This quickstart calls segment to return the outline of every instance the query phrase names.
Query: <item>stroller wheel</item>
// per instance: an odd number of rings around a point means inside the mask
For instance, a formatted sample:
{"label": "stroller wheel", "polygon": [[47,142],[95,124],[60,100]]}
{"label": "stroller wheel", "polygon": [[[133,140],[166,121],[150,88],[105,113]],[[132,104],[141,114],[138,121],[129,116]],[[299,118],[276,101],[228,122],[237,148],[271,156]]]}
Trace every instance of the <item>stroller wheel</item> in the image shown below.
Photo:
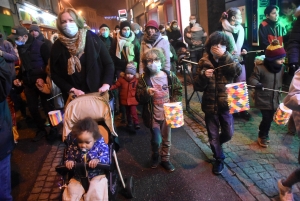
{"label": "stroller wheel", "polygon": [[135,194],[134,185],[134,181],[132,176],[126,179],[125,180],[125,185],[126,185],[124,189],[123,190],[123,195],[127,198],[129,199],[134,198]]}

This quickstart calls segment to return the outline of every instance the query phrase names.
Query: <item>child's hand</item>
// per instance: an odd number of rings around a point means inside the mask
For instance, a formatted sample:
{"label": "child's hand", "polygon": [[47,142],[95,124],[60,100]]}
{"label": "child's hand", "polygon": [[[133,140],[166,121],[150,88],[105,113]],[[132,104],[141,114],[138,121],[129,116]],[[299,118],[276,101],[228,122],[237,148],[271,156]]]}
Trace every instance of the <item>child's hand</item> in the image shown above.
{"label": "child's hand", "polygon": [[22,84],[19,79],[16,79],[13,81],[14,85],[19,87],[23,85]]}
{"label": "child's hand", "polygon": [[157,90],[155,88],[151,88],[149,87],[147,91],[151,97],[152,96],[154,95],[154,94]]}
{"label": "child's hand", "polygon": [[242,49],[241,55],[246,55],[247,54],[247,50],[246,49]]}
{"label": "child's hand", "polygon": [[90,161],[89,164],[90,169],[91,168],[95,168],[100,161],[98,160],[100,159],[94,159]]}
{"label": "child's hand", "polygon": [[67,168],[71,170],[74,166],[75,162],[74,164],[74,161],[66,161],[66,164],[65,164]]}
{"label": "child's hand", "polygon": [[205,75],[207,78],[211,78],[213,75],[214,70],[212,69],[209,69],[205,70]]}
{"label": "child's hand", "polygon": [[215,45],[211,47],[211,52],[215,55],[220,58],[222,55],[223,57],[223,55],[226,50],[225,50],[219,45]]}

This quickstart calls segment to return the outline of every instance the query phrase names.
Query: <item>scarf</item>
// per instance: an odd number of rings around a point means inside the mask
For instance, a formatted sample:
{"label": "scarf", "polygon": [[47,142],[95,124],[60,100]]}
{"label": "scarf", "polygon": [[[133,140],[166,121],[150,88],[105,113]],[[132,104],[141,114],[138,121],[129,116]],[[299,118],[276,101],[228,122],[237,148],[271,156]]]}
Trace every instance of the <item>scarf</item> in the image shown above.
{"label": "scarf", "polygon": [[[241,25],[237,25],[233,26],[227,21],[229,20],[223,19],[222,22],[223,31],[229,36],[232,42],[234,49],[235,53],[236,51],[237,55],[239,55],[241,54],[241,50],[244,42],[244,30],[242,26]],[[236,43],[233,36],[232,33],[238,34],[238,37]]]}
{"label": "scarf", "polygon": [[160,36],[160,32],[158,32],[154,33],[151,37],[148,33],[145,34],[143,38],[145,42],[152,45],[154,42],[155,44],[155,42],[158,38]]}
{"label": "scarf", "polygon": [[134,44],[132,43],[135,38],[135,34],[131,31],[131,33],[129,37],[128,38],[121,36],[120,31],[117,35],[117,40],[116,55],[120,60],[121,58],[121,52],[125,46],[126,51],[124,56],[127,57],[127,62],[133,61],[134,57],[135,57],[134,52]]}
{"label": "scarf", "polygon": [[276,61],[267,61],[265,58],[264,63],[264,64],[269,71],[269,72],[274,73],[279,73],[281,70],[283,66],[282,64],[278,64],[274,62]]}
{"label": "scarf", "polygon": [[71,74],[75,73],[75,67],[78,72],[82,71],[81,70],[81,64],[79,58],[83,55],[85,47],[86,41],[86,34],[87,30],[88,29],[84,28],[78,31],[74,38],[69,38],[63,35],[64,34],[59,34],[58,38],[62,43],[68,50],[71,56],[68,60],[68,75],[73,75]]}

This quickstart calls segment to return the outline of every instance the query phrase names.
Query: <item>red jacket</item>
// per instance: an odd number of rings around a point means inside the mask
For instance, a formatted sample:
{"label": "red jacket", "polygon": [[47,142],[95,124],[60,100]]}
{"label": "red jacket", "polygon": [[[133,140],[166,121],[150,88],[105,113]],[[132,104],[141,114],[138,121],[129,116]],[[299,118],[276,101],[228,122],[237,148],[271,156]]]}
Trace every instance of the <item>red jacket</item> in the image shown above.
{"label": "red jacket", "polygon": [[119,88],[119,91],[120,101],[122,105],[138,105],[138,103],[135,97],[136,89],[138,80],[137,80],[135,76],[131,81],[128,82],[125,78],[121,77],[116,81],[116,83],[115,84],[111,86],[110,90],[112,90],[118,88]]}

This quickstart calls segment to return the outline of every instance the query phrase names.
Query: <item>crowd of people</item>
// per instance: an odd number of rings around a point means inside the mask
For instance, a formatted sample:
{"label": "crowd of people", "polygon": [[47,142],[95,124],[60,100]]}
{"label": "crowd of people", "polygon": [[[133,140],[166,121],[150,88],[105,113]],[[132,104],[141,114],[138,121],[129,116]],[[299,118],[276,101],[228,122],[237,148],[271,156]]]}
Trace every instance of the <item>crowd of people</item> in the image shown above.
{"label": "crowd of people", "polygon": [[[249,50],[244,31],[241,12],[238,8],[231,8],[221,14],[219,29],[209,35],[200,24],[196,22],[196,16],[190,16],[190,24],[181,32],[177,20],[172,21],[168,27],[159,24],[154,20],[148,20],[143,30],[139,24],[123,21],[111,31],[109,26],[102,24],[99,28],[99,35],[92,32],[83,19],[74,8],[66,8],[59,13],[57,20],[58,33],[49,40],[45,38],[37,24],[32,24],[28,30],[22,26],[15,26],[6,41],[0,33],[0,123],[1,127],[0,132],[0,199],[12,200],[10,193],[10,156],[18,137],[16,119],[16,111],[20,110],[23,116],[27,117],[20,93],[24,93],[29,112],[37,127],[36,134],[32,141],[39,141],[45,136],[49,139],[56,139],[59,130],[50,124],[50,132],[45,129],[49,111],[58,109],[63,111],[65,104],[71,99],[88,93],[112,91],[115,97],[115,111],[131,133],[140,128],[138,113],[142,113],[143,124],[151,131],[151,168],[157,168],[159,164],[168,172],[176,170],[170,160],[171,136],[171,127],[166,123],[163,107],[164,103],[182,101],[183,87],[177,75],[177,53],[184,49],[190,52],[190,60],[199,64],[193,64],[191,70],[195,89],[203,92],[201,107],[204,113],[209,142],[215,160],[212,170],[215,175],[221,174],[224,168],[224,155],[222,145],[230,140],[234,133],[234,115],[230,115],[225,85],[237,82],[247,82],[255,87],[254,99],[256,108],[260,109],[262,116],[257,141],[260,146],[265,148],[270,145],[269,131],[274,114],[280,102],[279,96],[282,85],[283,75],[288,72],[291,77],[290,92],[283,102],[294,111],[289,123],[289,132],[300,132],[299,123],[299,82],[300,6],[296,11],[294,17],[294,26],[282,26],[279,22],[279,7],[270,4],[264,11],[266,19],[260,24],[259,31],[260,46],[266,55],[255,60],[255,66],[250,78],[246,81],[246,67],[243,60]],[[81,162],[84,156],[92,169],[98,162],[109,163],[107,155],[108,151],[94,120],[87,118],[76,123],[72,130],[73,141],[67,149],[66,167],[72,170],[75,162]],[[92,190],[86,193],[76,177],[72,178],[63,197],[64,200],[73,199],[84,195],[88,201],[92,191],[98,199],[107,199],[107,181],[103,176],[103,171],[90,171],[89,176]],[[291,189],[292,185],[300,181],[299,168],[285,180],[279,180],[278,184],[281,200],[293,200],[293,195]],[[248,121],[250,114],[244,110],[240,115]],[[45,115],[40,115],[39,102],[43,108]],[[142,111],[137,111],[137,105],[143,105]],[[61,93],[61,98],[50,99]],[[265,87],[276,91],[265,91]],[[20,66],[17,74],[15,66]],[[98,185],[102,190],[94,190]],[[292,14],[286,10],[286,14]]]}

